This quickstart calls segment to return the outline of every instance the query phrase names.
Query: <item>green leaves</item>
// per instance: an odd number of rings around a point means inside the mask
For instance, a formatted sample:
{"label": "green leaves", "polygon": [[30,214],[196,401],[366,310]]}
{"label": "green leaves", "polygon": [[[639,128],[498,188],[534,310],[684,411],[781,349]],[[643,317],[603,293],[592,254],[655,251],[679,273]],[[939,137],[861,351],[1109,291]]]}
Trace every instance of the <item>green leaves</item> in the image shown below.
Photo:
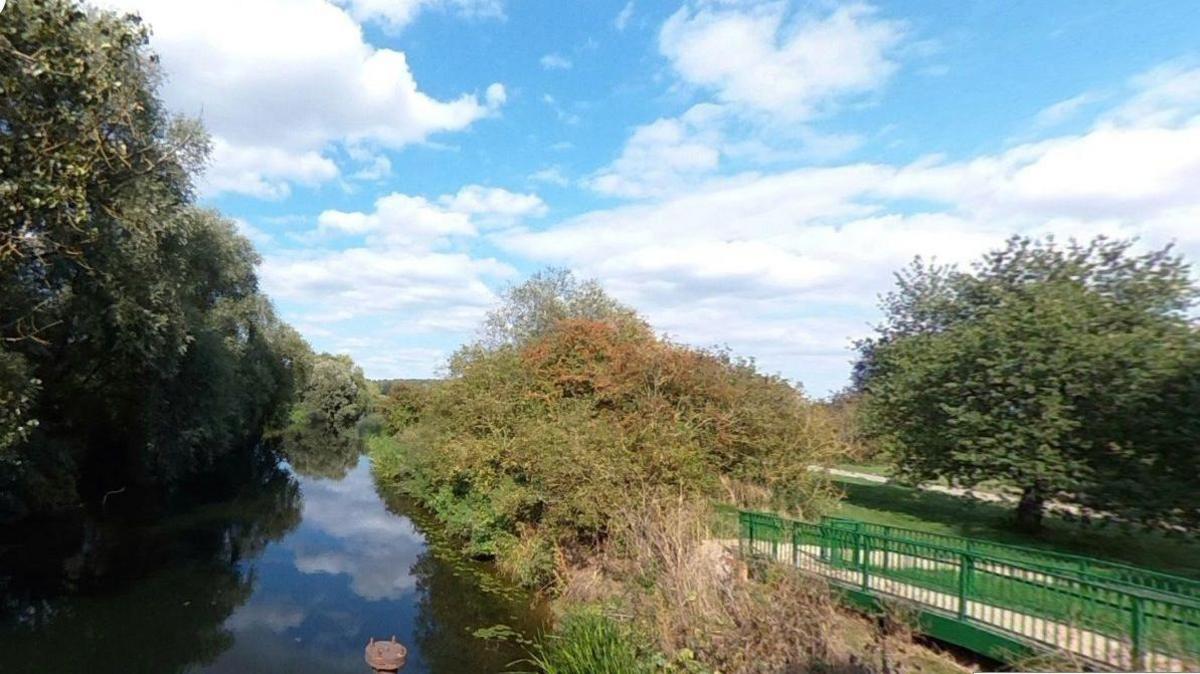
{"label": "green leaves", "polygon": [[1200,468],[1199,375],[1200,334],[1185,316],[1197,297],[1186,263],[1165,249],[1135,256],[1128,243],[1098,239],[1086,245],[1012,239],[1005,249],[988,254],[970,273],[916,263],[899,276],[897,289],[883,299],[886,320],[875,337],[861,343],[860,383],[867,392],[865,413],[871,432],[893,451],[900,473],[911,480],[947,479],[968,484],[995,479],[1022,489],[1036,484],[1057,498],[1144,522],[1200,523],[1195,476]]}
{"label": "green leaves", "polygon": [[[310,354],[301,339],[277,320],[267,300],[258,293],[254,251],[225,218],[192,204],[192,176],[205,159],[209,143],[199,123],[168,116],[156,95],[161,76],[147,46],[148,30],[137,18],[86,8],[72,0],[9,0],[0,21],[0,271],[0,398],[0,452],[19,468],[0,473],[0,493],[13,497],[0,504],[0,518],[27,511],[34,504],[74,505],[126,484],[167,486],[223,455],[255,444],[265,424],[280,422]],[[60,497],[81,484],[84,492]]]}

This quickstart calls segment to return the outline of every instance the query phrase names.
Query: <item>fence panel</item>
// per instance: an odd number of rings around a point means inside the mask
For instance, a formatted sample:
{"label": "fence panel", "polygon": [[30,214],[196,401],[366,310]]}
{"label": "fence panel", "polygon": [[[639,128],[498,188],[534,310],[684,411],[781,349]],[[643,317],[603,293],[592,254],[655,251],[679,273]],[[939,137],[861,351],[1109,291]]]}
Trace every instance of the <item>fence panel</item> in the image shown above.
{"label": "fence panel", "polygon": [[[1104,562],[1075,557],[1070,568],[1050,566],[1024,558],[991,554],[998,549],[1011,556],[1009,547],[960,538],[833,518],[816,523],[787,520],[774,515],[744,511],[740,513],[742,551],[786,563],[877,596],[889,596],[955,616],[958,620],[984,626],[1110,668],[1161,671],[1195,670],[1200,652],[1200,605],[1185,596],[1170,595],[1155,587],[1120,582],[1092,571],[1083,572],[1079,560],[1102,567]],[[1148,578],[1134,573],[1129,578]]]}

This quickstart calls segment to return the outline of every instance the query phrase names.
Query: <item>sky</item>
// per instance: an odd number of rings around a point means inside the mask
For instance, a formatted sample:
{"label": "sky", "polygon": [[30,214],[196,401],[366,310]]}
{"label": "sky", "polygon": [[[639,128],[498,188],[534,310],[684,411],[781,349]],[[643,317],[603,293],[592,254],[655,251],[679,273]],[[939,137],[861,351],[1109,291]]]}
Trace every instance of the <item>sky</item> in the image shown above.
{"label": "sky", "polygon": [[601,284],[672,340],[699,346],[725,345],[820,397],[845,386],[853,359],[852,343],[879,321],[878,298],[914,255],[963,265],[1015,234],[1086,239],[1098,234],[1137,238],[1143,248],[1169,245],[1200,262],[1200,4],[1193,0],[797,2],[782,0],[207,0],[105,0],[105,5],[139,12],[155,31],[151,43],[167,71],[161,95],[175,112],[201,118],[212,135],[212,161],[198,185],[201,201],[233,218],[261,254],[260,281],[281,314],[319,350],[350,354],[372,378],[436,376],[508,286],[547,266],[566,267]]}

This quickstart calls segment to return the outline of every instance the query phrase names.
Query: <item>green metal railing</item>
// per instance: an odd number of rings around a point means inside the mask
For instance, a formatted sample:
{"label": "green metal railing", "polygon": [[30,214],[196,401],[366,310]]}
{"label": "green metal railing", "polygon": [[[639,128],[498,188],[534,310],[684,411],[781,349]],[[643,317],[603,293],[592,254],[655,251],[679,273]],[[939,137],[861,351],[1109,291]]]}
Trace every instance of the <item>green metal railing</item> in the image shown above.
{"label": "green metal railing", "polygon": [[860,532],[888,538],[911,540],[1029,565],[1036,565],[1055,572],[1072,574],[1086,580],[1137,587],[1157,593],[1182,596],[1200,604],[1200,581],[1110,561],[1025,546],[1013,545],[859,521],[842,518],[825,517],[821,522],[837,527],[845,527]]}
{"label": "green metal railing", "polygon": [[896,535],[884,535],[868,528],[851,526],[844,520],[816,523],[788,520],[770,514],[742,511],[739,516],[741,553],[782,562],[825,577],[837,585],[869,596],[902,599],[925,611],[1008,638],[1016,643],[1062,652],[1103,668],[1185,672],[1200,662],[1200,607],[1188,597],[1171,595],[1154,589],[1090,578],[1075,570],[1063,570],[966,549],[965,545],[949,546]]}

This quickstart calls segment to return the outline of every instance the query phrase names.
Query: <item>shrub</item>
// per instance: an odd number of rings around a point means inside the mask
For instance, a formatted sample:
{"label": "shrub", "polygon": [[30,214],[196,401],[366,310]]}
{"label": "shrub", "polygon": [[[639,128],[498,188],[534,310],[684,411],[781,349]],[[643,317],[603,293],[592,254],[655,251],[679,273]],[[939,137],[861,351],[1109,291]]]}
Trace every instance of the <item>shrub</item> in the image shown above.
{"label": "shrub", "polygon": [[655,672],[653,661],[641,653],[630,629],[595,609],[589,609],[570,614],[561,622],[556,632],[545,636],[535,645],[530,659],[526,662],[544,674],[637,674]]}
{"label": "shrub", "polygon": [[[724,351],[689,348],[656,337],[634,313],[596,295],[593,287],[586,296],[586,317],[572,316],[568,304],[555,310],[507,311],[507,336],[462,348],[451,360],[447,381],[391,389],[384,413],[397,433],[387,456],[376,456],[376,469],[383,477],[398,479],[466,541],[471,554],[510,556],[503,564],[530,584],[551,582],[559,562],[583,556],[608,536],[616,516],[641,500],[666,497],[775,498],[775,505],[806,511],[817,509],[829,490],[824,477],[809,470],[809,464],[829,462],[841,448],[829,416],[781,378],[759,374],[751,361],[736,359]],[[519,325],[522,316],[536,316],[532,325]]]}

